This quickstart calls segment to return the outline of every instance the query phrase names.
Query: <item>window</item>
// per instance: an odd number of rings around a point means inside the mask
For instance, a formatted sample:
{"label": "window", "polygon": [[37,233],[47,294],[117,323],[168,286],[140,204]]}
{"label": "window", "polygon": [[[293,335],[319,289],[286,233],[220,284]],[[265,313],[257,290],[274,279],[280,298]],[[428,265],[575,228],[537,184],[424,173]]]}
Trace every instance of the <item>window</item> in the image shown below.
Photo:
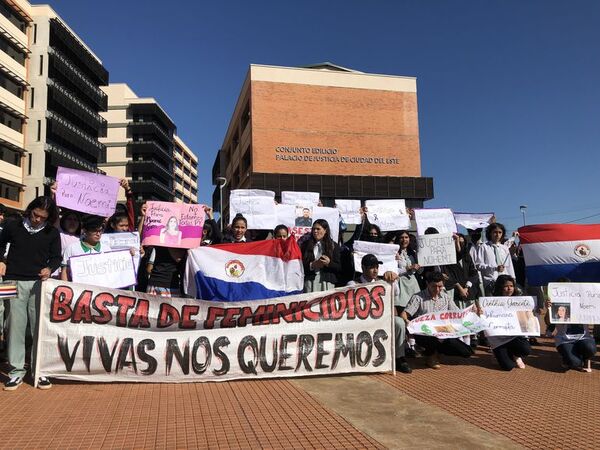
{"label": "window", "polygon": [[23,120],[22,119],[11,114],[5,111],[0,111],[0,123],[1,123],[21,133],[22,131]]}
{"label": "window", "polygon": [[34,108],[35,90],[35,88],[31,87],[30,90],[30,97],[31,95],[30,102],[30,108]]}
{"label": "window", "polygon": [[3,73],[0,73],[0,86],[19,98],[23,99],[24,93],[23,87],[13,81]]}
{"label": "window", "polygon": [[44,60],[43,55],[40,55],[40,60],[39,75],[42,76],[43,74],[43,68]]}
{"label": "window", "polygon": [[24,66],[25,65],[26,55],[17,47],[12,44],[12,43],[2,36],[0,34],[0,49],[9,56],[20,64]]}
{"label": "window", "polygon": [[25,34],[27,27],[27,22],[22,19],[12,8],[3,1],[0,4],[0,14],[4,15],[7,19],[21,31]]}
{"label": "window", "polygon": [[0,144],[0,160],[1,160],[16,166],[21,167],[21,153]]}
{"label": "window", "polygon": [[37,123],[37,141],[39,142],[41,139],[41,120],[38,120]]}
{"label": "window", "polygon": [[36,198],[39,197],[39,187],[36,187],[35,190],[36,194]]}
{"label": "window", "polygon": [[34,24],[33,27],[33,43],[35,44],[37,40],[37,24]]}

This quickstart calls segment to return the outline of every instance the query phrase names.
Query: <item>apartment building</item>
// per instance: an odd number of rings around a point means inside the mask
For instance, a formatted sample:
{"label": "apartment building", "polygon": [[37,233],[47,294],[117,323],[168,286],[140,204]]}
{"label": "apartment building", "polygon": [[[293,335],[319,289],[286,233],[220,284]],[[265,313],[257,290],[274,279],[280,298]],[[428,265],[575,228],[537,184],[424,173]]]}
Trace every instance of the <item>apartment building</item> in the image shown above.
{"label": "apartment building", "polygon": [[197,176],[198,158],[181,139],[177,134],[174,140],[175,145],[174,178],[175,201],[186,203],[197,203]]}

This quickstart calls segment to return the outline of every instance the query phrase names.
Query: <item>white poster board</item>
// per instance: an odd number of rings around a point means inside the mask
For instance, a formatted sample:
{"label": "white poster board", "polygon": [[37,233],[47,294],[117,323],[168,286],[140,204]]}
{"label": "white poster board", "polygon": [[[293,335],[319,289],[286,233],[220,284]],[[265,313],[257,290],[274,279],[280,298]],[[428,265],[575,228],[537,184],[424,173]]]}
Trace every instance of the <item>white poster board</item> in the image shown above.
{"label": "white poster board", "polygon": [[135,250],[135,255],[133,256],[135,272],[138,273],[141,256],[140,253],[140,237],[138,232],[119,232],[115,233],[103,233],[101,239],[101,246],[113,250],[129,250],[133,247]]}
{"label": "white poster board", "polygon": [[417,254],[418,263],[422,267],[436,266],[456,264],[456,252],[453,234],[441,234],[421,235],[417,236],[417,241],[418,245]]}
{"label": "white poster board", "polygon": [[467,229],[473,230],[486,228],[489,224],[495,213],[460,213],[456,212],[458,213],[454,213],[454,218],[457,225],[461,225]]}
{"label": "white poster board", "polygon": [[384,264],[380,264],[378,273],[381,277],[387,270],[398,274],[398,262],[396,258],[399,249],[399,245],[393,244],[387,244],[364,241],[354,241],[353,247],[354,251],[353,255],[355,271],[362,273],[361,259],[368,254],[373,254]]}
{"label": "white poster board", "polygon": [[339,211],[340,215],[346,224],[358,224],[362,223],[360,212],[361,204],[360,200],[356,200],[336,199],[334,204]]}
{"label": "white poster board", "polygon": [[439,209],[414,209],[414,215],[417,226],[417,231],[418,235],[423,235],[428,228],[435,228],[440,234],[449,233],[457,233],[457,228],[453,213],[449,208],[441,208]]}
{"label": "white poster board", "polygon": [[575,324],[600,324],[600,283],[548,283],[548,295],[551,301],[550,316],[550,322],[554,324],[568,323]]}
{"label": "white poster board", "polygon": [[480,306],[483,310],[483,314],[487,323],[485,331],[486,335],[491,336],[540,336],[540,327],[538,318],[535,316],[533,311],[536,306],[536,302],[534,298],[530,296],[515,296],[513,297],[483,297],[479,299]]}
{"label": "white poster board", "polygon": [[272,230],[278,225],[277,216],[275,209],[275,192],[266,190],[238,189],[231,191],[229,202],[230,204],[230,218],[235,217],[238,213],[243,215],[247,221],[249,229],[266,230]]}
{"label": "white poster board", "polygon": [[406,210],[405,200],[401,199],[391,199],[389,200],[368,200],[364,203],[368,210],[367,215],[370,223],[378,226],[382,232],[386,231],[407,230],[410,228],[410,218]]}
{"label": "white poster board", "polygon": [[486,325],[485,318],[478,316],[470,307],[460,311],[440,311],[422,315],[411,320],[407,326],[407,330],[410,334],[430,336],[440,339],[455,338],[475,334],[483,330]]}
{"label": "white poster board", "polygon": [[287,226],[290,233],[298,239],[305,234],[311,232],[313,221],[319,219],[323,219],[327,221],[330,227],[331,238],[337,243],[339,236],[339,212],[337,208],[319,207],[314,206],[310,208],[312,216],[311,226],[297,226],[297,214],[299,210],[296,205],[289,205],[279,204],[275,206],[278,223]]}
{"label": "white poster board", "polygon": [[320,194],[317,192],[305,192],[285,191],[281,191],[281,203],[283,204],[305,206],[317,206],[319,202]]}
{"label": "white poster board", "polygon": [[135,285],[137,280],[133,258],[129,250],[119,250],[102,253],[74,256],[69,259],[69,265],[73,282],[89,284],[95,286],[113,288],[120,288]]}

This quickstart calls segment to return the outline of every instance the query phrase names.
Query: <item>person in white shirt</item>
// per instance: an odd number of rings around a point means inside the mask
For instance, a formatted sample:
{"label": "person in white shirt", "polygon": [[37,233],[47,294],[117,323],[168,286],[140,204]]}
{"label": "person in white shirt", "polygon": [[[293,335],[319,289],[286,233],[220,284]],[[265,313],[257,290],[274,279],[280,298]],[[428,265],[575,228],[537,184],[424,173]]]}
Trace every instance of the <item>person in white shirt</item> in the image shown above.
{"label": "person in white shirt", "polygon": [[481,248],[479,268],[482,275],[486,293],[491,293],[494,288],[494,284],[499,275],[509,275],[515,279],[515,273],[510,252],[510,248],[502,243],[502,240],[506,234],[506,229],[501,223],[492,223],[486,230],[486,244]]}
{"label": "person in white shirt", "polygon": [[107,252],[111,250],[107,245],[102,245],[100,241],[104,230],[104,218],[97,216],[88,216],[82,220],[82,232],[81,239],[69,245],[63,252],[63,257],[61,275],[63,281],[71,281],[70,266],[69,261],[71,257],[89,254]]}

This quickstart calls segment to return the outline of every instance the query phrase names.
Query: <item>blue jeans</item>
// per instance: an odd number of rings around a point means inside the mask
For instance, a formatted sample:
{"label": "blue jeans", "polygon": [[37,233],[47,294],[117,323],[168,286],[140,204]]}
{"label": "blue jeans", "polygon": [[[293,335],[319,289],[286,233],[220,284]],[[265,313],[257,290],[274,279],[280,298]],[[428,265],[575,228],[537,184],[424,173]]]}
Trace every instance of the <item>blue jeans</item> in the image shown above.
{"label": "blue jeans", "polygon": [[584,361],[591,358],[596,352],[596,344],[594,339],[584,339],[571,343],[565,343],[558,346],[557,351],[562,355],[563,363],[571,369],[578,369],[584,366]]}

